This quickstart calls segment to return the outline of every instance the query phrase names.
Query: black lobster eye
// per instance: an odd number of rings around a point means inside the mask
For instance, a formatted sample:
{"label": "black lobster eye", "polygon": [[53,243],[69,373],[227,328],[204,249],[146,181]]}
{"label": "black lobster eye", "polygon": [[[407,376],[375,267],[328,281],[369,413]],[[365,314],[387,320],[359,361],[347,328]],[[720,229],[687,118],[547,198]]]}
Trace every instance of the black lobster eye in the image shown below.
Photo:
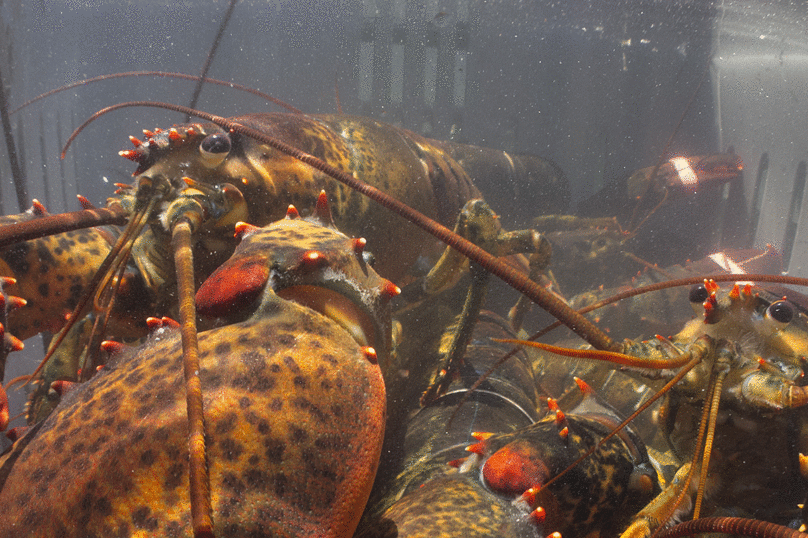
{"label": "black lobster eye", "polygon": [[232,147],[231,139],[227,133],[217,133],[208,136],[200,142],[199,151],[206,165],[210,167],[216,166],[222,162],[229,153]]}
{"label": "black lobster eye", "polygon": [[709,296],[709,292],[704,284],[697,284],[690,288],[689,297],[689,302],[700,305],[706,301]]}
{"label": "black lobster eye", "polygon": [[791,304],[786,301],[781,300],[769,305],[766,311],[767,317],[768,317],[782,324],[788,324],[794,318],[794,309]]}

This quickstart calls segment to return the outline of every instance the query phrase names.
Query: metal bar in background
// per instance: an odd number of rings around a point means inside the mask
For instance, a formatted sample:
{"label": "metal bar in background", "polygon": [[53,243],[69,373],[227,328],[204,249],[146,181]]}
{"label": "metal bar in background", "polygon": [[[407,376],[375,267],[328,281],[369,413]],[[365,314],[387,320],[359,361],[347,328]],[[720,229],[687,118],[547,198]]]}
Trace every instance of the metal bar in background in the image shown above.
{"label": "metal bar in background", "polygon": [[392,35],[390,59],[390,82],[389,97],[393,113],[393,123],[399,126],[403,124],[403,112],[402,108],[404,80],[404,61],[406,41],[406,29],[405,25],[407,4],[406,0],[393,0],[392,9]]}
{"label": "metal bar in background", "polygon": [[[8,111],[8,107],[2,73],[0,71],[0,117],[5,138],[9,161],[15,188],[19,210],[24,211],[28,202],[27,184],[24,169],[20,164],[25,162],[23,158],[18,159],[18,155]],[[20,147],[20,158],[22,151],[22,144]]]}
{"label": "metal bar in background", "polygon": [[760,157],[755,183],[753,196],[751,206],[751,210],[748,235],[749,241],[746,248],[752,248],[755,242],[757,229],[759,223],[764,194],[768,176],[769,166],[768,152],[763,152]]}
{"label": "metal bar in background", "polygon": [[806,163],[804,160],[799,162],[795,176],[794,186],[792,192],[788,217],[783,242],[783,259],[786,272],[792,269],[791,261],[797,236],[797,230],[801,213],[801,209],[805,195],[806,173]]}
{"label": "metal bar in background", "polygon": [[462,133],[465,108],[468,51],[469,41],[469,0],[458,0],[454,32],[454,44],[455,49],[452,104],[453,104],[453,116],[450,137],[453,141],[463,142],[464,138]]}
{"label": "metal bar in background", "polygon": [[39,115],[40,123],[39,143],[41,158],[41,163],[42,183],[45,207],[50,211],[57,211],[53,206],[53,200],[51,196],[51,187],[47,167],[48,157],[46,149],[44,121],[43,113],[41,111]]}
{"label": "metal bar in background", "polygon": [[358,73],[359,97],[363,114],[369,114],[371,107],[371,101],[373,97],[373,67],[375,52],[375,44],[376,20],[378,16],[378,9],[375,0],[363,0],[362,19],[362,23],[359,48]]}
{"label": "metal bar in background", "polygon": [[434,131],[436,94],[437,90],[437,75],[439,40],[440,29],[437,23],[444,18],[445,14],[439,11],[438,0],[426,0],[424,7],[425,9],[426,26],[424,40],[423,96],[425,111],[424,120],[422,124],[421,133],[431,137]]}
{"label": "metal bar in background", "polygon": [[[69,205],[67,197],[67,179],[65,176],[65,159],[59,159],[59,170],[61,181],[60,180],[61,188],[61,211],[68,211]],[[56,125],[57,143],[59,148],[63,147],[63,137],[61,121],[61,110],[56,115]]]}

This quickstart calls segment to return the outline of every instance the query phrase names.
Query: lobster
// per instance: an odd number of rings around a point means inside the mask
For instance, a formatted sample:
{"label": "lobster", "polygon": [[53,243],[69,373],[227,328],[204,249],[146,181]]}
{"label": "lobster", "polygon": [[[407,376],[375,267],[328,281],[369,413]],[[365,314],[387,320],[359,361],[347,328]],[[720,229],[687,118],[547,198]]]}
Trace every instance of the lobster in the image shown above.
{"label": "lobster", "polygon": [[[684,462],[663,492],[637,515],[623,536],[647,536],[671,519],[693,512],[696,519],[701,512],[710,515],[742,514],[783,525],[799,523],[802,517],[797,505],[804,500],[808,487],[803,461],[806,441],[802,432],[805,415],[806,389],[801,382],[804,374],[806,342],[805,316],[784,300],[767,301],[748,284],[736,285],[722,293],[712,279],[691,289],[690,301],[705,312],[669,340],[659,336],[655,341],[635,342],[626,339],[617,353],[566,349],[541,343],[506,339],[500,341],[532,346],[571,357],[604,359],[618,362],[634,370],[636,376],[667,380],[664,400],[658,412],[658,425],[677,458]],[[749,461],[765,451],[767,455],[765,469],[737,468],[737,462]],[[674,377],[673,368],[683,367]],[[739,277],[728,275],[724,280]]]}
{"label": "lobster", "polygon": [[[320,187],[325,189],[333,201],[334,217],[338,227],[380,246],[374,252],[379,272],[397,280],[414,266],[415,258],[436,250],[424,236],[406,227],[390,223],[386,213],[355,191],[249,137],[225,132],[214,124],[191,124],[148,134],[145,141],[133,140],[137,148],[120,153],[140,164],[135,173],[143,184],[139,189],[122,186],[107,207],[129,214],[150,195],[158,196],[163,207],[197,196],[205,199],[206,222],[196,235],[194,248],[196,277],[199,282],[221,264],[235,245],[229,231],[238,219],[263,224],[281,216],[288,202],[304,208],[313,205]],[[328,159],[343,168],[406,199],[411,205],[440,220],[454,219],[461,206],[479,193],[457,160],[488,155],[489,167],[533,166],[534,185],[544,181],[548,205],[566,197],[564,177],[540,159],[450,144],[439,145],[410,132],[356,117],[276,115],[254,115],[236,119],[265,133],[274,133]],[[93,271],[110,248],[108,238],[97,232],[85,231],[38,239],[11,248],[3,254],[9,274],[18,276],[18,287],[10,291],[27,298],[28,305],[13,315],[11,331],[25,339],[35,331],[62,325],[68,312],[76,320],[82,313],[77,296],[88,287]],[[174,272],[170,260],[168,230],[155,222],[131,239],[132,259],[139,271],[122,275],[113,310],[104,318],[107,334],[127,339],[142,336],[147,331],[143,321],[147,315],[175,315]],[[81,347],[58,351],[56,360],[49,362],[28,412],[31,422],[43,418],[52,407],[50,383],[82,368],[87,373],[99,365],[97,359],[86,359],[84,368],[74,360],[82,353]],[[70,263],[81,259],[83,272],[66,277],[60,272],[73,270],[58,255],[68,253]],[[42,284],[38,275],[58,279],[62,286]],[[23,220],[36,221],[44,211],[37,205],[34,212]],[[54,251],[52,264],[38,253]],[[194,178],[191,188],[179,177]],[[77,233],[85,234],[76,241],[72,236]],[[15,228],[9,235],[19,236]],[[69,249],[59,245],[67,241]]]}
{"label": "lobster", "polygon": [[[593,391],[578,379],[579,386],[585,391],[584,401],[566,413],[541,390],[532,359],[524,349],[486,381],[447,428],[457,404],[477,377],[508,349],[492,340],[514,335],[505,320],[491,312],[482,312],[464,354],[464,369],[443,395],[423,407],[409,405],[395,444],[403,448],[402,456],[379,475],[372,500],[356,535],[364,538],[387,536],[540,536],[554,533],[566,536],[585,536],[592,532],[614,533],[629,521],[627,517],[652,498],[658,486],[641,440],[631,433],[611,442],[608,447],[576,469],[576,473],[542,490],[543,482],[564,469],[619,421],[611,410],[598,401]],[[461,321],[449,325],[432,349],[423,349],[423,355],[446,354]],[[411,397],[429,385],[427,376],[414,372],[408,379]]]}
{"label": "lobster", "polygon": [[[351,239],[332,228],[322,201],[316,218],[302,220],[291,208],[288,218],[262,228],[240,226],[241,243],[230,260],[218,269],[196,293],[200,313],[222,319],[223,326],[199,334],[201,382],[205,388],[205,415],[210,497],[216,535],[251,536],[256,532],[303,536],[351,536],[364,507],[379,460],[384,429],[385,393],[379,363],[387,361],[390,348],[390,301],[398,289],[370,268],[363,254],[364,242]],[[188,433],[183,399],[180,335],[173,322],[163,320],[144,345],[134,350],[107,342],[114,356],[91,380],[69,391],[52,415],[36,430],[6,476],[0,497],[5,506],[0,535],[81,536],[140,533],[167,536],[184,534],[190,523],[188,460],[182,456]]]}

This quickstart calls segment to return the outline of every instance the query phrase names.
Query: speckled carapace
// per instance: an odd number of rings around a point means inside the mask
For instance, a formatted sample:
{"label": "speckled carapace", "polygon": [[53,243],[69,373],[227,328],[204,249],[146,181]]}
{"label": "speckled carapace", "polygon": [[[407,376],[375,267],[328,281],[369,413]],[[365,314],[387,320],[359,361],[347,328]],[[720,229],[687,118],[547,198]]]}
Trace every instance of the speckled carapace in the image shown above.
{"label": "speckled carapace", "polygon": [[[199,291],[201,310],[216,311],[226,325],[198,334],[214,527],[217,536],[351,536],[366,502],[378,463],[385,422],[385,391],[376,356],[383,361],[388,351],[390,330],[387,302],[397,289],[367,266],[357,242],[318,222],[287,218],[264,228],[247,231],[236,253]],[[141,348],[119,352],[92,380],[69,392],[14,464],[0,495],[0,536],[187,536],[190,532],[187,428],[180,335],[175,329],[159,329]],[[317,291],[322,289],[335,312],[317,312]],[[250,279],[254,268],[261,277]]]}

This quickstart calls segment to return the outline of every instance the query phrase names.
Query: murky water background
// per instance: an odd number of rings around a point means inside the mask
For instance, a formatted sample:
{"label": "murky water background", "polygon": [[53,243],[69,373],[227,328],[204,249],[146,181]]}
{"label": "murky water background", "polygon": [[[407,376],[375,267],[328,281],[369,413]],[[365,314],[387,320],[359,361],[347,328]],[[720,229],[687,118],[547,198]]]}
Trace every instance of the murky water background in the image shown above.
{"label": "murky water background", "polygon": [[[793,187],[808,154],[805,130],[806,27],[804,6],[785,2],[758,7],[733,2],[635,1],[326,0],[306,2],[242,0],[236,3],[211,62],[208,76],[259,88],[309,113],[338,112],[370,116],[433,137],[549,157],[565,171],[572,191],[572,205],[557,210],[567,214],[608,183],[656,162],[692,98],[692,104],[668,150],[669,155],[709,155],[733,148],[745,163],[746,207],[736,208],[738,216],[763,215],[749,245],[788,245],[794,259],[783,261],[792,274],[805,274],[803,258],[807,256],[800,207],[803,192]],[[155,70],[200,74],[227,12],[229,1],[174,1],[10,2],[0,2],[0,68],[8,104],[12,109],[38,94],[87,77],[126,71]],[[116,154],[129,146],[128,135],[185,120],[164,110],[135,109],[116,112],[95,122],[80,136],[63,161],[58,150],[73,129],[101,107],[128,100],[155,100],[189,105],[195,87],[192,82],[133,77],[79,87],[37,103],[10,116],[18,153],[27,181],[28,197],[42,200],[52,212],[77,209],[76,192],[101,205],[114,189],[112,182],[129,182],[134,165]],[[719,248],[697,195],[662,212],[646,224],[649,232],[644,249],[666,250],[686,241],[704,241],[704,249]],[[196,107],[225,116],[279,109],[259,99],[227,88],[205,86]],[[6,147],[0,148],[0,195],[4,213],[19,212]],[[526,224],[509,219],[510,213],[528,213],[533,199],[526,193],[495,209],[510,229]],[[35,338],[27,343],[30,358],[11,357],[6,379],[31,371],[41,353]],[[751,207],[756,185],[761,185],[758,206]]]}

